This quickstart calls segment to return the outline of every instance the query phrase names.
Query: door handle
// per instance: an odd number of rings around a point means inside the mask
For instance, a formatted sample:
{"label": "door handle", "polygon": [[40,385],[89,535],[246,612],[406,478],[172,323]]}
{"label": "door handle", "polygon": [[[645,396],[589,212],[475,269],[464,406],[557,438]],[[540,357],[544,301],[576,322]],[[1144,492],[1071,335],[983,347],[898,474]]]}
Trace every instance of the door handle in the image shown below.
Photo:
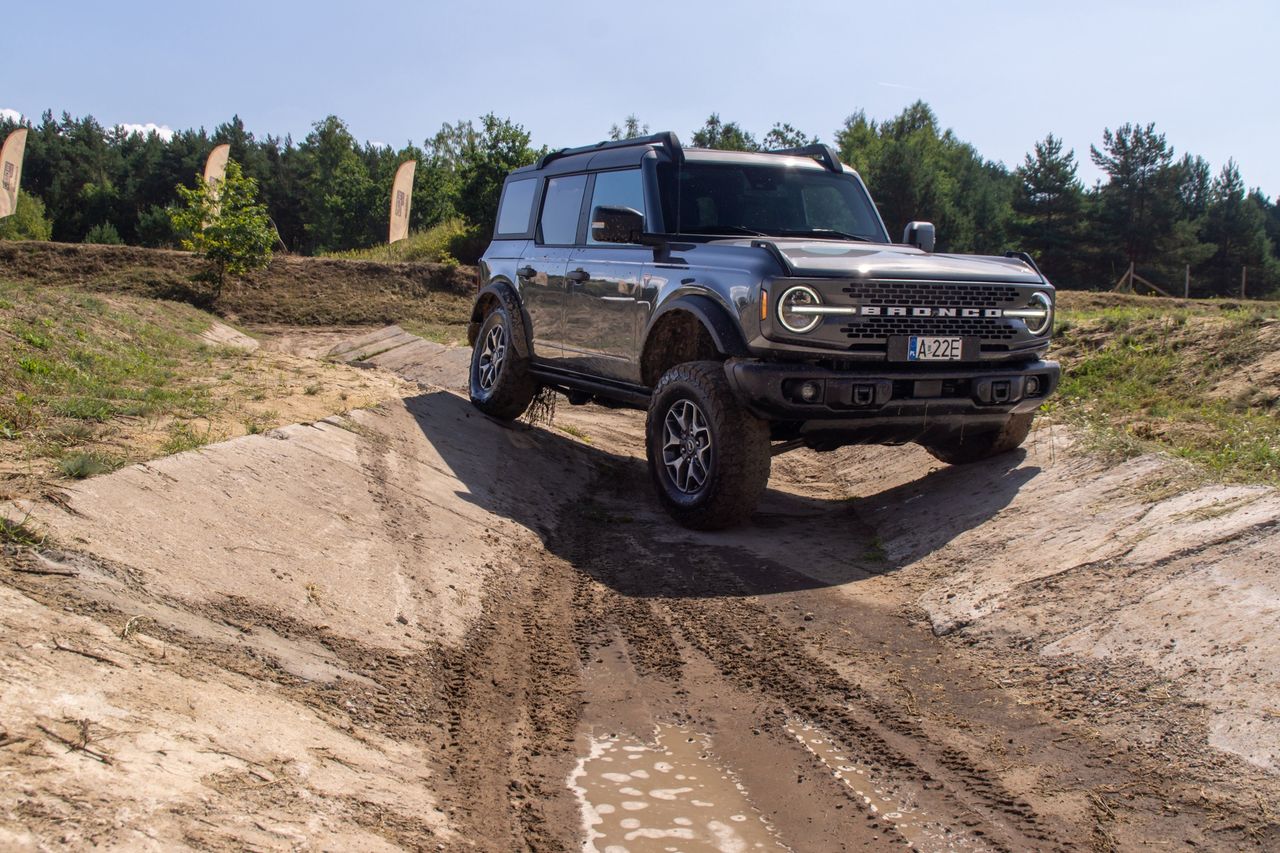
{"label": "door handle", "polygon": [[590,274],[586,271],[580,268],[566,273],[566,278],[573,282],[578,283],[586,282],[590,278]]}
{"label": "door handle", "polygon": [[536,274],[536,270],[532,267],[527,265],[517,269],[517,275],[519,278],[526,279],[533,278]]}

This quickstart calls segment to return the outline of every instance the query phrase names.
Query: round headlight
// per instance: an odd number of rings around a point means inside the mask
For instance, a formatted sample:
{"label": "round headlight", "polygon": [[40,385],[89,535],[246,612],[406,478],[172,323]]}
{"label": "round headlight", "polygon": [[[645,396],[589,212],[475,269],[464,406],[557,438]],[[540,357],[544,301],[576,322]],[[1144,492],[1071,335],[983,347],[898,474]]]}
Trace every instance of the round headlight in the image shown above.
{"label": "round headlight", "polygon": [[807,286],[797,285],[787,289],[777,301],[777,316],[780,323],[789,331],[799,334],[807,333],[817,327],[822,322],[822,315],[815,313],[806,313],[803,309],[807,307],[816,307],[822,303],[817,291]]}
{"label": "round headlight", "polygon": [[1046,333],[1052,328],[1053,320],[1053,302],[1045,292],[1036,292],[1032,294],[1030,308],[1043,310],[1043,315],[1038,317],[1027,317],[1026,322],[1028,330],[1035,335],[1042,335]]}

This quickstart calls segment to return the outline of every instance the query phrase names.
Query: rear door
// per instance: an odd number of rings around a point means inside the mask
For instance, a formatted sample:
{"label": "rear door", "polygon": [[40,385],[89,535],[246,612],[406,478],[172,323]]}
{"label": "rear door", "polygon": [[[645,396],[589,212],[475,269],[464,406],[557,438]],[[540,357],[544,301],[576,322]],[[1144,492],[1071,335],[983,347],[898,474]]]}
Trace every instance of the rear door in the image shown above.
{"label": "rear door", "polygon": [[640,381],[636,341],[640,322],[638,302],[646,265],[652,262],[653,250],[644,246],[598,243],[592,239],[590,231],[591,213],[599,206],[629,207],[643,214],[645,210],[643,183],[639,167],[593,174],[588,185],[589,201],[582,245],[569,259],[563,342],[565,366],[578,372],[635,383]]}
{"label": "rear door", "polygon": [[523,301],[532,325],[531,333],[535,358],[545,363],[562,364],[564,355],[564,320],[567,281],[565,275],[568,263],[577,241],[582,203],[587,185],[587,176],[581,174],[548,178],[534,240],[517,270]]}

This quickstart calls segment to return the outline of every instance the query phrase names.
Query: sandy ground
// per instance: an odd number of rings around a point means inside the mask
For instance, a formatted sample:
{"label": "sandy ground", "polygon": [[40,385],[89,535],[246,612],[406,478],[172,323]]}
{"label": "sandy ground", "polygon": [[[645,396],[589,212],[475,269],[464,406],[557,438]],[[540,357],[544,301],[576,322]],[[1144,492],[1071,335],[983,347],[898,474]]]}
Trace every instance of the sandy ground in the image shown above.
{"label": "sandy ground", "polygon": [[707,535],[674,528],[656,506],[642,459],[640,414],[561,404],[551,427],[497,424],[476,413],[459,393],[469,354],[388,332],[279,337],[265,344],[292,353],[360,357],[419,385],[422,393],[348,415],[206,447],[77,484],[59,501],[9,505],[51,535],[44,550],[7,549],[0,581],[0,847],[291,849],[601,850],[1110,849],[1273,849],[1280,845],[1279,500],[1271,489],[1203,485],[1174,462],[1150,456],[1111,466],[1087,456],[1060,428],[1037,430],[1024,451],[968,468],[943,467],[915,448],[851,448],[827,455],[798,451],[776,458],[770,489],[748,528]]}

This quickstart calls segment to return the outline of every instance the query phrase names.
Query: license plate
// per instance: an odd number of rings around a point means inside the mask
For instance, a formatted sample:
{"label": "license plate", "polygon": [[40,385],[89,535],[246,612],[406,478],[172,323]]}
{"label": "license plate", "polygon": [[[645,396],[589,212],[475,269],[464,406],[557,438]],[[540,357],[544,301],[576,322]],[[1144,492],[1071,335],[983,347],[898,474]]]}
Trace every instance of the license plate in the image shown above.
{"label": "license plate", "polygon": [[912,336],[908,338],[907,360],[952,361],[962,360],[962,337],[938,337]]}

